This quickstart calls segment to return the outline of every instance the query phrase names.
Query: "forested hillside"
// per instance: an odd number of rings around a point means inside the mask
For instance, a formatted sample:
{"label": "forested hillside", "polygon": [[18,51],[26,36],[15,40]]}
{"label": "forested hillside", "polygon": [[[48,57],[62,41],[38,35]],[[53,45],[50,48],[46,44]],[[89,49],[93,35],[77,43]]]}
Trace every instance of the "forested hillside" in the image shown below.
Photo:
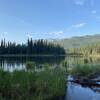
{"label": "forested hillside", "polygon": [[98,43],[100,43],[100,34],[95,34],[97,35],[90,35],[78,37],[67,38],[59,40],[55,40],[52,42],[57,43],[64,47],[66,50],[70,48],[78,48],[87,46],[91,44]]}
{"label": "forested hillside", "polygon": [[8,41],[9,42],[5,42],[5,39],[1,40],[0,51],[0,55],[16,54],[17,56],[17,54],[22,55],[42,55],[40,54],[45,55],[54,55],[65,54],[65,52],[64,48],[59,45],[54,44],[49,42],[45,40],[40,39],[42,40],[34,40],[33,42],[32,38],[30,39],[28,39],[26,44],[16,44],[14,41],[13,43]]}

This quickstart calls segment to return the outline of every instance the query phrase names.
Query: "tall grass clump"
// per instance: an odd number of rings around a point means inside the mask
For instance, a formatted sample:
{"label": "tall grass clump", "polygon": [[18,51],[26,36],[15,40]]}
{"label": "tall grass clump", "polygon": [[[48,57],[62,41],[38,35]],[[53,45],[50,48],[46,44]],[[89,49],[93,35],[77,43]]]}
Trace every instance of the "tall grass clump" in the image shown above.
{"label": "tall grass clump", "polygon": [[64,94],[65,96],[66,83],[66,79],[65,79],[66,77],[64,72],[60,70],[52,71],[48,69],[49,70],[38,72],[33,71],[33,72],[21,70],[22,71],[16,71],[10,72],[2,70],[0,70],[0,98],[2,98],[2,100],[63,100]]}
{"label": "tall grass clump", "polygon": [[26,61],[26,69],[29,70],[34,70],[36,65],[35,62],[28,61],[27,63]]}
{"label": "tall grass clump", "polygon": [[54,70],[53,72],[51,71],[39,72],[41,73],[37,74],[36,86],[37,90],[36,93],[38,96],[37,95],[37,100],[62,100],[65,94],[65,92],[66,86],[65,88],[66,84],[65,77],[63,72],[59,70],[60,71],[55,72]]}
{"label": "tall grass clump", "polygon": [[65,71],[66,71],[67,75],[68,73],[67,74],[68,66],[68,62],[67,61],[63,61],[61,64],[61,69]]}
{"label": "tall grass clump", "polygon": [[47,71],[50,69],[50,65],[47,63],[43,65],[43,66],[46,72]]}
{"label": "tall grass clump", "polygon": [[88,76],[93,73],[100,72],[100,65],[96,65],[86,64],[79,64],[70,69],[70,74],[77,77],[84,77]]}
{"label": "tall grass clump", "polygon": [[32,100],[34,91],[35,91],[35,83],[34,85],[35,81],[35,75],[32,73],[27,72],[23,71],[15,71],[11,73],[12,72],[8,72],[1,70],[0,73],[0,97],[4,98],[4,100],[28,100],[30,96],[30,100]]}

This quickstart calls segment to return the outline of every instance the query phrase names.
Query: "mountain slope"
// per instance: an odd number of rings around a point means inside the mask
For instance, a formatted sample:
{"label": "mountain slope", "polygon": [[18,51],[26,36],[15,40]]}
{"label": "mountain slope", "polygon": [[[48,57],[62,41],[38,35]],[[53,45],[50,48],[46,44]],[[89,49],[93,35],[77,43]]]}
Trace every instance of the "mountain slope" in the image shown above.
{"label": "mountain slope", "polygon": [[100,34],[95,34],[97,35],[89,35],[78,37],[74,37],[67,39],[55,40],[52,42],[60,44],[62,46],[66,49],[71,48],[76,48],[84,46],[95,43],[100,43]]}

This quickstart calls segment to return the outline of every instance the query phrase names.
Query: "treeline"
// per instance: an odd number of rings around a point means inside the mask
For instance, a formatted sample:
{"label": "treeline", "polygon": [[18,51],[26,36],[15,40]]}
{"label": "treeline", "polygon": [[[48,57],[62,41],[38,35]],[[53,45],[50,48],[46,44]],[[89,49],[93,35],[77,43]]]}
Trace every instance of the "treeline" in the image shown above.
{"label": "treeline", "polygon": [[78,48],[71,48],[69,51],[69,53],[77,54],[86,55],[100,55],[100,43],[92,43],[94,44],[90,44],[86,46]]}
{"label": "treeline", "polygon": [[65,54],[65,52],[64,48],[58,45],[48,42],[46,41],[48,40],[42,40],[44,39],[38,40],[34,40],[33,42],[32,38],[30,39],[28,39],[26,44],[21,43],[23,44],[17,44],[14,42],[5,42],[5,39],[1,40],[0,51],[0,55],[4,55],[13,54],[18,55],[16,54],[23,55],[39,55],[43,54],[48,55],[54,55]]}

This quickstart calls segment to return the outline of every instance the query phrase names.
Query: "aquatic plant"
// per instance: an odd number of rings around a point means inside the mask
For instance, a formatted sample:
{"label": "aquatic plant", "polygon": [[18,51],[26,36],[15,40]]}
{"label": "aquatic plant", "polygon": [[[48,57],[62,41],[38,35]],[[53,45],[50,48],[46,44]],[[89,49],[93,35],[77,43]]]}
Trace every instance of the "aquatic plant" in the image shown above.
{"label": "aquatic plant", "polygon": [[71,75],[78,77],[83,77],[88,76],[93,73],[95,73],[99,71],[100,71],[100,65],[96,65],[86,64],[77,64],[77,65],[71,68],[69,72],[70,72]]}
{"label": "aquatic plant", "polygon": [[29,70],[34,70],[36,65],[35,62],[28,61],[27,63],[26,61],[26,69]]}
{"label": "aquatic plant", "polygon": [[37,94],[41,96],[38,96],[42,98],[42,100],[48,99],[52,100],[50,99],[59,98],[61,97],[61,98],[65,95],[66,83],[64,73],[61,71],[54,72],[56,71],[53,72],[51,71],[46,72],[48,71],[44,72],[42,72],[38,74],[36,82],[37,90]]}
{"label": "aquatic plant", "polygon": [[50,65],[47,63],[42,66],[46,69],[44,70],[47,71],[50,69]]}
{"label": "aquatic plant", "polygon": [[67,74],[68,66],[68,62],[66,60],[62,62],[60,66],[61,70],[66,71],[67,75],[68,73]]}
{"label": "aquatic plant", "polygon": [[63,67],[67,68],[68,66],[68,62],[67,61],[63,61],[62,64]]}

